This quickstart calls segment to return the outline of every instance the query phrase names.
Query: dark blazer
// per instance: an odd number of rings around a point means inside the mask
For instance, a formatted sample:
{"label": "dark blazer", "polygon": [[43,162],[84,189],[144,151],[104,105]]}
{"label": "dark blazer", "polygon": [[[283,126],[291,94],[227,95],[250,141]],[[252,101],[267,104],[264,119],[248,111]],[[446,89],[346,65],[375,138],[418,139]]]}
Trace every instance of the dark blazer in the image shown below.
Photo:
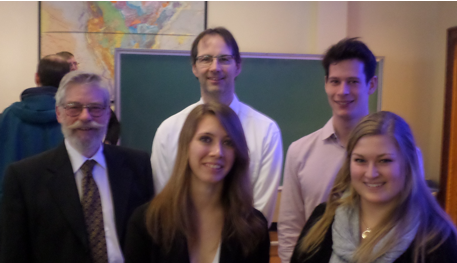
{"label": "dark blazer", "polygon": [[[190,263],[187,245],[184,237],[180,241],[174,242],[170,253],[164,253],[160,245],[154,242],[147,231],[145,223],[145,213],[148,203],[138,208],[133,214],[128,226],[125,251],[125,263]],[[265,238],[261,240],[255,251],[246,256],[243,255],[239,242],[234,239],[230,239],[222,240],[220,255],[220,263],[269,263],[269,257],[270,243],[268,231],[267,222],[261,212],[255,210],[255,216],[261,218],[265,223]]]}
{"label": "dark blazer", "polygon": [[[326,233],[320,248],[315,254],[308,258],[309,254],[300,255],[298,247],[302,238],[307,234],[310,229],[320,218],[325,213],[326,204],[324,203],[316,207],[306,224],[301,233],[291,259],[291,263],[329,263],[333,251],[332,248],[333,243],[332,238],[332,227],[330,226]],[[457,260],[457,237],[452,233],[451,236],[437,249],[430,254],[426,255],[425,260],[426,263],[455,263]],[[413,247],[412,245],[399,257],[392,263],[413,263]],[[437,243],[431,242],[431,247]]]}
{"label": "dark blazer", "polygon": [[[12,164],[7,170],[3,185],[4,193],[1,208],[1,240],[0,261],[7,263],[39,263],[82,263],[91,263],[88,241],[81,204],[71,163],[64,142],[56,148]],[[123,248],[128,220],[134,209],[152,198],[153,191],[152,173],[148,154],[118,146],[104,145],[104,152],[112,197],[116,230],[121,249]]]}

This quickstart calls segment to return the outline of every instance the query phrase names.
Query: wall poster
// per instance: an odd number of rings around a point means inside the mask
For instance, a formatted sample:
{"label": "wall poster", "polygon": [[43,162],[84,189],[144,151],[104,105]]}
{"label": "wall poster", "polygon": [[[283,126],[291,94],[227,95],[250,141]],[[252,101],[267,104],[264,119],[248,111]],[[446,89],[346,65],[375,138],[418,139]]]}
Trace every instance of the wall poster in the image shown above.
{"label": "wall poster", "polygon": [[79,69],[97,73],[103,76],[109,84],[112,91],[114,86],[114,52],[116,48],[162,49],[173,50],[189,50],[194,39],[206,26],[206,6],[204,1],[194,2],[123,1],[78,2],[50,1],[40,1],[40,51],[40,57],[62,51],[68,51],[74,54],[76,59],[79,63]]}

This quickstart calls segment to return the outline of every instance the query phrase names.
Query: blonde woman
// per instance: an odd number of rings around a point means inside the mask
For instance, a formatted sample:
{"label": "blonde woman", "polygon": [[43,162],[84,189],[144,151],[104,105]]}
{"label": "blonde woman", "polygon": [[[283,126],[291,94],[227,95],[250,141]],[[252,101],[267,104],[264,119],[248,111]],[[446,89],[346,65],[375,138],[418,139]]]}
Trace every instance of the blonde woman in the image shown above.
{"label": "blonde woman", "polygon": [[140,207],[131,218],[127,235],[125,254],[126,263],[164,262],[209,263],[254,262],[265,263],[269,262],[269,240],[267,222],[263,215],[253,208],[252,191],[248,174],[249,161],[248,148],[240,121],[235,113],[227,106],[219,104],[204,104],[198,106],[190,113],[185,122],[179,138],[177,158],[171,178],[163,190],[146,206]]}
{"label": "blonde woman", "polygon": [[327,204],[321,204],[316,208],[302,231],[294,252],[291,262],[309,263],[316,262],[335,263],[350,262],[365,263],[369,262],[384,263],[436,263],[457,262],[457,243],[455,227],[430,193],[420,169],[415,142],[408,124],[400,117],[390,112],[378,112],[365,117],[354,129],[349,139],[345,161],[336,178]]}

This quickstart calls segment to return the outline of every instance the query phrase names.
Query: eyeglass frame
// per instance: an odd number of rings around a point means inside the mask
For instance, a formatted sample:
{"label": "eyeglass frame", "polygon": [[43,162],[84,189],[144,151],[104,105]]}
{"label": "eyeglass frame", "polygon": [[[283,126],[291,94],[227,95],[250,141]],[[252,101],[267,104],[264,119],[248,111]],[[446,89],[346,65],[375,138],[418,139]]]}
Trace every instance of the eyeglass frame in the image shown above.
{"label": "eyeglass frame", "polygon": [[[66,104],[64,104],[59,105],[65,109],[65,111],[66,115],[70,117],[76,117],[80,115],[83,111],[84,107],[85,108],[87,109],[89,114],[93,117],[99,117],[103,116],[105,109],[106,111],[107,106],[102,104],[94,103],[82,104],[78,102],[71,102]],[[75,115],[71,115],[67,112],[70,110],[66,108],[71,106],[71,104],[80,105],[80,107],[77,107],[80,109],[79,113]],[[101,113],[99,114],[94,115],[90,107],[93,106],[102,106],[101,111]]]}
{"label": "eyeglass frame", "polygon": [[[196,63],[200,65],[205,67],[209,67],[214,61],[215,57],[217,60],[217,61],[223,65],[230,65],[232,61],[236,60],[234,55],[222,54],[220,55],[215,56],[209,55],[205,55],[197,56],[196,59]],[[202,58],[208,58],[211,57],[211,62],[206,63],[201,61]],[[220,61],[221,58],[231,58],[226,62],[225,63]]]}

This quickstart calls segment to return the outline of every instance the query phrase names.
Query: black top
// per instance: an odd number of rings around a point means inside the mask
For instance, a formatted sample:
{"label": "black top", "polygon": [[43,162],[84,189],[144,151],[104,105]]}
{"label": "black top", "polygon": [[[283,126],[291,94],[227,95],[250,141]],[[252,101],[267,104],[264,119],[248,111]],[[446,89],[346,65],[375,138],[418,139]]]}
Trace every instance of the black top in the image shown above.
{"label": "black top", "polygon": [[[125,263],[146,263],[150,262],[159,263],[186,263],[190,262],[185,238],[179,241],[174,242],[170,253],[164,253],[160,244],[155,243],[147,231],[145,223],[145,213],[147,209],[148,203],[136,209],[129,222],[127,233],[125,250],[124,251]],[[222,240],[220,255],[220,263],[269,263],[269,258],[270,242],[268,233],[267,222],[265,218],[259,211],[255,210],[255,216],[261,218],[265,224],[265,238],[261,241],[253,252],[246,256],[243,255],[239,241],[232,238]]]}
{"label": "black top", "polygon": [[117,145],[120,136],[121,130],[121,126],[117,118],[115,113],[110,108],[111,113],[108,125],[104,143],[108,143],[112,145]]}
{"label": "black top", "polygon": [[[328,263],[331,257],[333,241],[332,240],[332,224],[328,229],[319,250],[315,254],[308,258],[309,254],[302,254],[300,255],[298,247],[302,238],[307,234],[310,229],[321,217],[325,213],[326,204],[324,203],[316,207],[312,214],[305,225],[301,233],[291,259],[290,263]],[[426,255],[425,260],[426,263],[453,263],[457,262],[457,237],[452,233],[451,236],[437,249],[430,254]],[[409,263],[414,262],[413,257],[413,245],[409,245],[411,246],[399,257],[392,263]],[[432,247],[435,243],[431,242]]]}

